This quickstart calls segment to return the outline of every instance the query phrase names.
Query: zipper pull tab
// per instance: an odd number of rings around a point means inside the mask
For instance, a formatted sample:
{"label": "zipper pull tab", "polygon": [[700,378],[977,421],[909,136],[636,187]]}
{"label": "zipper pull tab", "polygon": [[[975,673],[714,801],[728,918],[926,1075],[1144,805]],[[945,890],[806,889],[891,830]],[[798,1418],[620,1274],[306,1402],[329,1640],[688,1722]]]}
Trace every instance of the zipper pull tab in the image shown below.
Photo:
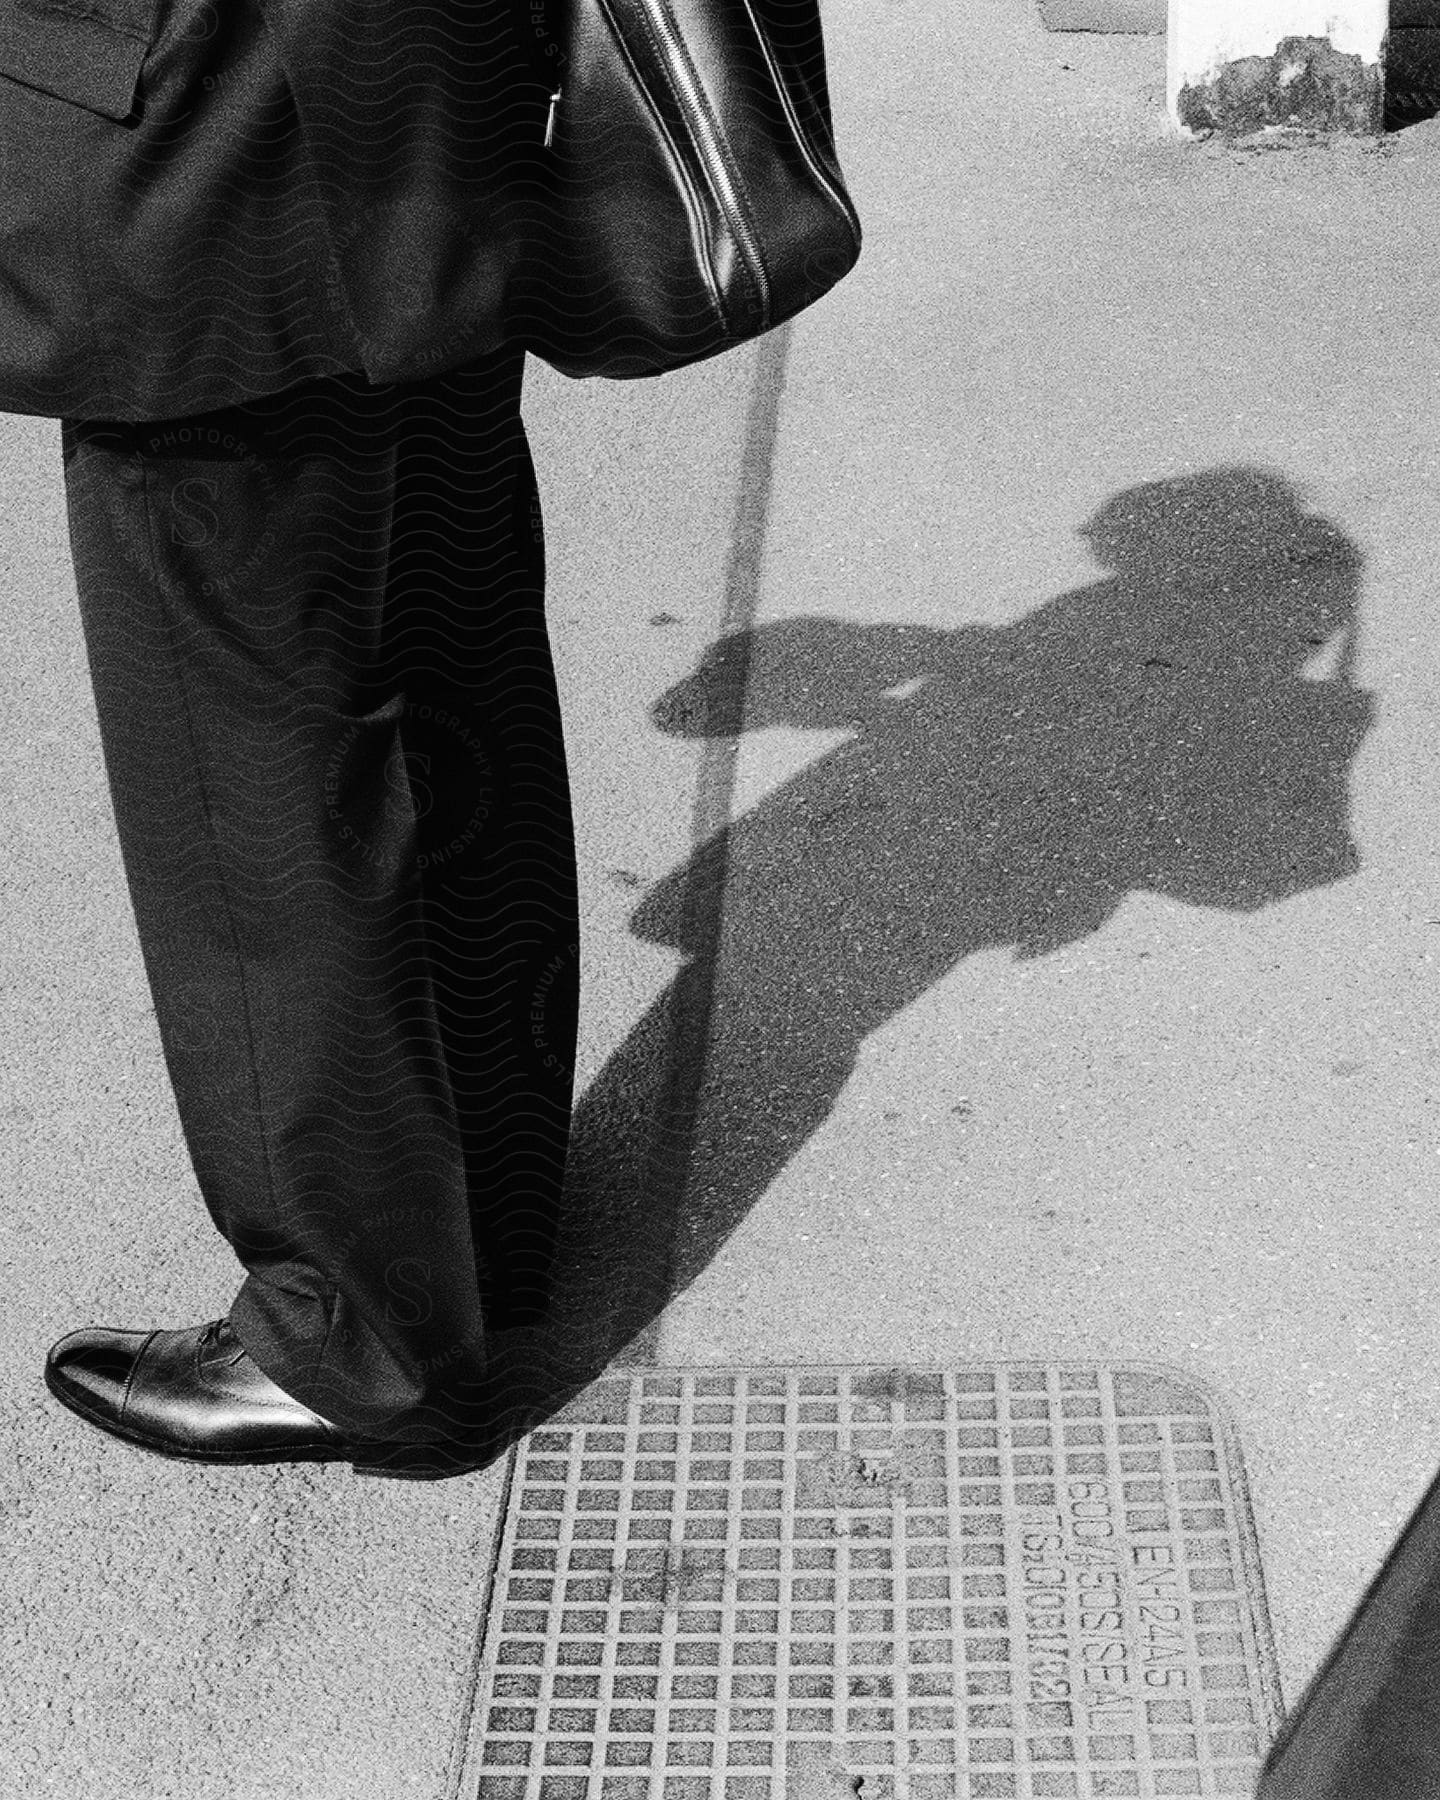
{"label": "zipper pull tab", "polygon": [[557,108],[562,95],[562,90],[557,88],[551,96],[543,145],[547,149],[551,147],[553,139]]}

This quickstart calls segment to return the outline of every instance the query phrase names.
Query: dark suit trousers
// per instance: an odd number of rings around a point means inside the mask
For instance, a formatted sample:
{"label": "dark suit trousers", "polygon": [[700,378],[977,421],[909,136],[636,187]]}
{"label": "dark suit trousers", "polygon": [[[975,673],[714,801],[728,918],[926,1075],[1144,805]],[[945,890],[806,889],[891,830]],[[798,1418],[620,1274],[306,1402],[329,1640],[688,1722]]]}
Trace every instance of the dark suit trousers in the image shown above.
{"label": "dark suit trousers", "polygon": [[424,383],[370,389],[359,377],[311,382],[248,405],[162,423],[63,422],[62,439],[78,593],[119,840],[169,1073],[200,1189],[213,1218],[248,1272],[229,1316],[253,1359],[286,1390],[357,1436],[464,1448],[484,1432],[494,1329],[543,1315],[569,1125],[578,985],[578,927],[572,823],[557,694],[543,612],[544,561],[537,491],[519,410],[523,355],[512,350]]}

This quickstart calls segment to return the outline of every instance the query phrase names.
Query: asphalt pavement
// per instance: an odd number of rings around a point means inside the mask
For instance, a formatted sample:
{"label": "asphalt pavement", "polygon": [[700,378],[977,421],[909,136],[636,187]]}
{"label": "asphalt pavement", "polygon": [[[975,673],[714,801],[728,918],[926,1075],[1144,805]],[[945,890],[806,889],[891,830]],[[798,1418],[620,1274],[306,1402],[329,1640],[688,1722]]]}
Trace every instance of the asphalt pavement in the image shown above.
{"label": "asphalt pavement", "polygon": [[[584,988],[567,1325],[532,1364],[576,1381],[618,1362],[929,1362],[1063,1356],[1165,1361],[1206,1384],[1239,1422],[1286,1695],[1294,1701],[1440,1462],[1437,1248],[1440,898],[1434,540],[1438,123],[1365,145],[1262,151],[1176,141],[1163,120],[1163,38],[1047,34],[1023,0],[944,7],[832,0],[825,10],[840,157],[867,232],[861,265],[829,298],[756,346],[655,383],[576,383],[534,366],[526,409],[545,501],[552,615],[581,841]],[[195,1470],[129,1452],[64,1415],[40,1382],[47,1344],[79,1323],[185,1324],[223,1312],[239,1273],[201,1208],[170,1099],[115,841],[67,555],[56,422],[0,418],[0,586],[5,606],[0,1094],[3,1393],[0,1795],[6,1800],[447,1800],[505,1469],[440,1484],[358,1482],[343,1469]]]}

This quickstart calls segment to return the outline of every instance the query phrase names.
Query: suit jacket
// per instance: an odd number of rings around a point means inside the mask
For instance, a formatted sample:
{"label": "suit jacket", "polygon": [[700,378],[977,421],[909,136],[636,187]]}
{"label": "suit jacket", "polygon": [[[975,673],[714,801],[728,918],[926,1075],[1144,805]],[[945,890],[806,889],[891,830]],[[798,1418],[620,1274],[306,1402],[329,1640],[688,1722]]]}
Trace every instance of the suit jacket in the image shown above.
{"label": "suit jacket", "polygon": [[416,379],[485,356],[505,339],[505,293],[519,262],[537,180],[549,88],[522,0],[0,0],[0,411],[57,417],[163,419],[250,400],[316,376],[361,372],[374,383]]}

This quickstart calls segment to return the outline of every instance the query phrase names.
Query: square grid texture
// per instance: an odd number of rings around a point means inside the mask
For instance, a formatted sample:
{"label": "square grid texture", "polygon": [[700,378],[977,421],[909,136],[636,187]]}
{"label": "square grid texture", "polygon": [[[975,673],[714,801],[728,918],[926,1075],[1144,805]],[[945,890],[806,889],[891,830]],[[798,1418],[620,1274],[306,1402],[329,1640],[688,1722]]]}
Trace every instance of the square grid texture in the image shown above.
{"label": "square grid texture", "polygon": [[479,1655],[459,1795],[468,1800],[945,1800],[1250,1795],[1281,1716],[1280,1693],[1249,1499],[1235,1430],[1216,1400],[1187,1376],[1154,1364],[1024,1363],[930,1367],[820,1366],[638,1370],[596,1382],[517,1448]]}

